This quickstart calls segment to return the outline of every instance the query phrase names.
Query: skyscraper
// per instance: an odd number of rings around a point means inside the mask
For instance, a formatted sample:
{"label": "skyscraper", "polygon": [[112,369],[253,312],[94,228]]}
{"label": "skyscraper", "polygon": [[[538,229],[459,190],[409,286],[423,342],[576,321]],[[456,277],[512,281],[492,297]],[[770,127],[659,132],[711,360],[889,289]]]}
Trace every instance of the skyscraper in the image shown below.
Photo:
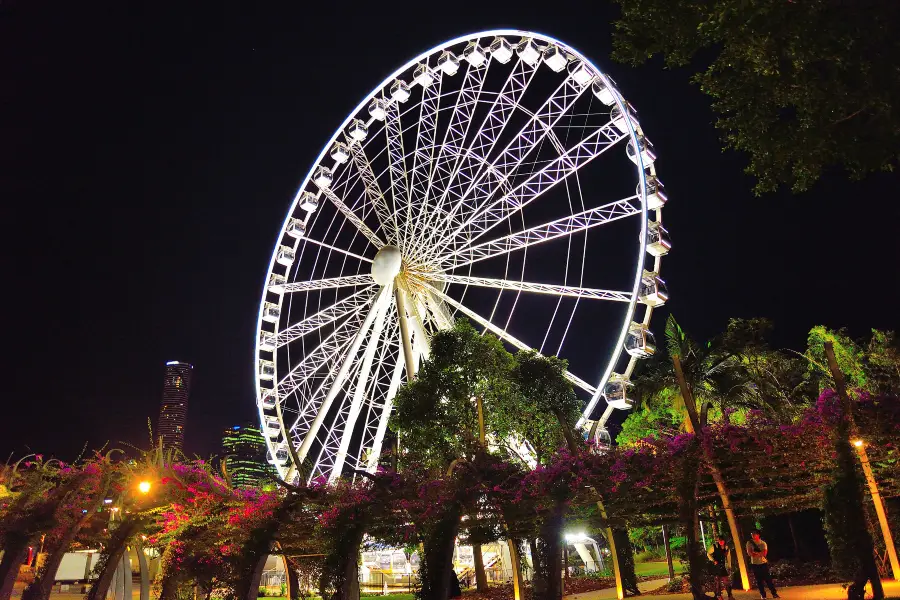
{"label": "skyscraper", "polygon": [[274,471],[266,462],[266,444],[258,427],[249,423],[242,425],[237,425],[225,430],[223,434],[222,444],[223,458],[227,470],[231,476],[232,485],[236,487],[255,487],[263,485],[269,481],[268,474]]}
{"label": "skyscraper", "polygon": [[168,361],[166,365],[164,386],[159,419],[157,425],[156,436],[162,438],[164,448],[182,448],[183,444],[191,385],[192,365],[178,361]]}

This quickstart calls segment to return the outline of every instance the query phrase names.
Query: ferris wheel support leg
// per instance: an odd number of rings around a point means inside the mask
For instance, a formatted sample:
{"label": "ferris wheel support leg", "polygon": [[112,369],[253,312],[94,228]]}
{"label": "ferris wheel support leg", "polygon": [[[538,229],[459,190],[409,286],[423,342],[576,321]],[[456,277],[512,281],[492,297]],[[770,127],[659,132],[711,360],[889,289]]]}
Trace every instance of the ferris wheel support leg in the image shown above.
{"label": "ferris wheel support leg", "polygon": [[415,359],[413,355],[405,302],[405,298],[400,286],[395,286],[395,294],[399,320],[399,325],[406,368],[408,381],[412,381],[415,376]]}
{"label": "ferris wheel support leg", "polygon": [[385,398],[371,453],[368,460],[367,469],[368,473],[374,473],[377,469],[379,457],[381,453],[382,446],[393,404],[393,400],[399,387],[404,367],[404,357],[398,354],[397,359],[388,392]]}
{"label": "ferris wheel support leg", "polygon": [[598,422],[600,427],[605,427],[608,420],[614,411],[615,409],[608,404]]}
{"label": "ferris wheel support leg", "polygon": [[380,307],[391,292],[389,284],[380,290],[370,310],[356,335],[346,356],[319,410],[308,431],[298,452],[298,460],[302,462],[305,458],[335,398],[339,392],[353,362],[353,358],[357,353],[374,321]]}
{"label": "ferris wheel support leg", "polygon": [[329,482],[332,482],[340,476],[344,464],[355,427],[362,405],[363,396],[368,383],[375,354],[378,348],[382,333],[387,310],[387,304],[383,302],[378,305],[375,323],[365,351],[360,371],[354,391],[351,407],[345,423],[344,429],[334,465],[329,476]]}

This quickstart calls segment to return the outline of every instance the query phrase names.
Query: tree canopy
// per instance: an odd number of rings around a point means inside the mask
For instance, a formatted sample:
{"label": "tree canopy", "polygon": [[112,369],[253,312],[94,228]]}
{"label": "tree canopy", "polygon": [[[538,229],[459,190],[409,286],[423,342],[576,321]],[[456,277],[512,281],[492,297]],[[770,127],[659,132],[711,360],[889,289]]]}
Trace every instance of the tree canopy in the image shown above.
{"label": "tree canopy", "polygon": [[900,155],[900,43],[900,3],[883,0],[753,0],[615,0],[622,7],[614,35],[614,58],[636,66],[659,54],[670,68],[688,66],[696,71],[692,79],[711,100],[726,147],[749,153],[747,172],[757,178],[755,193],[771,192],[783,183],[796,192],[807,190],[829,166],[843,166],[855,179],[877,170],[893,170]]}

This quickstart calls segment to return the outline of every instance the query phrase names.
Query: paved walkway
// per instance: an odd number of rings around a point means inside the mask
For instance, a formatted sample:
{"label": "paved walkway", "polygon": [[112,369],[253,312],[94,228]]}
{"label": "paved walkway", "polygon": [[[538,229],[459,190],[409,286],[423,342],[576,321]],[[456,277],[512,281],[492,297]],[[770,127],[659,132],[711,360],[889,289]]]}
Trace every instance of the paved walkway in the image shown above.
{"label": "paved walkway", "polygon": [[[847,598],[846,590],[839,584],[826,584],[824,585],[802,586],[779,588],[779,595],[785,600],[843,600]],[[613,600],[617,597],[614,589],[607,589],[597,591],[565,596],[566,600]],[[637,597],[643,600],[691,600],[691,593],[684,594],[644,595]],[[889,598],[893,597],[900,598],[900,582],[890,581],[883,581],[885,595]],[[646,590],[656,589],[665,583],[666,579],[640,582],[638,586],[642,593]],[[757,590],[747,591],[735,591],[734,595],[737,600],[751,600],[760,598]],[[871,589],[867,587],[867,598],[871,598]]]}

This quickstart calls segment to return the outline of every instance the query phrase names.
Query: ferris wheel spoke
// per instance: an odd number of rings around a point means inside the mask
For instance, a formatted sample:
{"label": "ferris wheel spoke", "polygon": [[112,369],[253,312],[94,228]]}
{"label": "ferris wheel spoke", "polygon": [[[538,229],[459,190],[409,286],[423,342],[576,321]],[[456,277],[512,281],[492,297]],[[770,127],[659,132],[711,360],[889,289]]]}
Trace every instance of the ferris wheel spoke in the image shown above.
{"label": "ferris wheel spoke", "polygon": [[321,191],[346,219],[352,223],[378,250],[386,244],[370,229],[358,215],[354,212],[328,187],[322,187]]}
{"label": "ferris wheel spoke", "polygon": [[406,231],[399,228],[396,218],[396,212],[405,203],[409,203],[409,190],[402,134],[402,126],[400,122],[400,114],[397,102],[388,102],[385,108],[385,128],[389,158],[388,168],[391,188],[391,197],[393,201],[394,211],[390,207],[387,198],[382,197],[388,210],[390,221],[398,238],[397,241],[403,244],[406,236]]}
{"label": "ferris wheel spoke", "polygon": [[[298,392],[301,388],[320,375],[320,369],[331,361],[338,359],[349,346],[355,335],[355,329],[363,320],[360,309],[348,319],[340,324],[314,348],[306,352],[301,360],[293,367],[289,373],[279,380],[275,388],[279,399],[283,399]],[[300,414],[304,412],[303,405],[300,405]]]}
{"label": "ferris wheel spoke", "polygon": [[373,306],[369,311],[355,336],[347,354],[347,359],[344,360],[336,374],[329,390],[322,402],[315,417],[312,422],[298,451],[298,459],[304,460],[333,402],[343,385],[354,359],[358,352],[376,317],[383,309],[385,304],[389,303],[392,296],[392,285],[387,285],[380,289]]}
{"label": "ferris wheel spoke", "polygon": [[[536,350],[520,340],[509,334],[506,330],[495,325],[486,319],[442,292],[435,290],[436,294],[447,303],[471,319],[478,323],[484,328],[494,334],[514,347],[520,350],[537,352]],[[596,388],[568,371],[563,374],[568,381],[592,394],[596,393]]]}
{"label": "ferris wheel spoke", "polygon": [[363,262],[372,263],[372,259],[363,256],[338,247],[304,236],[303,241],[311,243],[330,250],[335,251],[350,257],[355,258]]}
{"label": "ferris wheel spoke", "polygon": [[524,249],[537,244],[576,233],[627,217],[641,214],[641,201],[639,196],[635,195],[605,205],[546,223],[500,238],[457,250],[443,259],[448,268],[455,269],[480,261],[504,255],[511,252]]}
{"label": "ferris wheel spoke", "polygon": [[324,326],[339,320],[371,304],[374,293],[375,285],[372,284],[337,302],[313,314],[275,334],[273,342],[276,349],[286,345]]}
{"label": "ferris wheel spoke", "polygon": [[[627,136],[618,133],[612,123],[608,123],[555,159],[504,195],[473,212],[470,217],[435,244],[437,254],[446,246],[465,238],[469,243],[529,204],[597,157],[611,148]],[[491,197],[486,189],[483,197]]]}
{"label": "ferris wheel spoke", "polygon": [[[563,82],[534,114],[528,122],[507,145],[495,160],[491,162],[493,169],[502,177],[501,182],[507,181],[529,154],[544,140],[555,125],[570,109],[586,88],[578,84],[568,76]],[[478,209],[484,197],[488,197],[494,188],[484,189],[483,185],[485,177],[483,169],[479,170],[462,192],[463,185],[459,185],[454,195],[458,195],[449,214],[450,219],[458,212],[463,211],[464,218]],[[435,229],[435,233],[441,231],[440,227]],[[451,225],[448,219],[445,225]]]}
{"label": "ferris wheel spoke", "polygon": [[[484,163],[477,157],[487,158],[508,123],[514,111],[519,104],[536,71],[536,67],[520,60],[514,66],[511,72],[490,108],[472,142],[468,151],[461,150],[462,160],[458,162],[450,178],[459,181],[458,188],[476,179]],[[441,213],[442,217],[438,219],[433,218],[426,222],[426,232],[432,231],[441,223],[449,223],[453,216],[453,203],[458,200],[459,191],[447,182],[440,195],[428,194],[433,198],[436,209],[434,215]],[[431,237],[429,234],[426,238],[426,249]]]}
{"label": "ferris wheel spoke", "polygon": [[[429,187],[426,191],[426,200],[423,204],[423,211],[429,208],[428,197],[443,200],[445,189],[457,172],[460,164],[463,145],[469,130],[484,84],[490,61],[486,61],[479,66],[469,65],[461,88],[457,95],[455,104],[437,158]],[[432,215],[425,214],[422,224],[427,228],[427,224],[432,222]],[[434,206],[434,214],[443,209],[438,201]],[[422,232],[428,231],[423,227]],[[455,156],[452,161],[450,155]]]}
{"label": "ferris wheel spoke", "polygon": [[[362,181],[366,197],[374,209],[385,237],[389,243],[396,242],[396,223],[392,220],[393,215],[386,199],[381,190],[372,168],[360,143],[348,140],[350,155]],[[394,229],[390,229],[393,221]]]}
{"label": "ferris wheel spoke", "polygon": [[631,292],[607,290],[573,286],[547,284],[531,282],[458,275],[440,273],[432,276],[434,280],[465,285],[471,285],[496,289],[538,293],[543,294],[600,300],[607,300],[621,302],[631,302]]}
{"label": "ferris wheel spoke", "polygon": [[[340,442],[329,477],[329,481],[333,481],[340,476],[362,405],[364,393],[368,385],[373,361],[381,339],[388,307],[385,303],[381,303],[373,327],[373,331],[369,337],[369,341],[363,355],[363,359],[353,393],[352,399],[344,426]],[[387,339],[382,343],[387,344]]]}
{"label": "ferris wheel spoke", "polygon": [[426,207],[427,192],[430,182],[434,162],[435,144],[442,83],[443,79],[439,78],[437,82],[423,88],[417,127],[416,143],[413,159],[413,167],[410,173],[410,193],[406,220],[408,224],[412,219],[411,208],[414,202],[420,205],[418,217],[420,220]]}
{"label": "ferris wheel spoke", "polygon": [[374,445],[384,401],[389,392],[399,351],[396,315],[389,313],[384,336],[385,343],[380,345],[378,354],[375,359],[373,374],[370,379],[370,387],[366,393],[366,408],[364,418],[361,413],[362,423],[357,450],[351,466],[356,469],[367,469],[368,461],[368,456]]}
{"label": "ferris wheel spoke", "polygon": [[295,282],[278,286],[285,293],[305,292],[312,291],[353,286],[368,285],[374,283],[370,274],[359,274],[314,280]]}
{"label": "ferris wheel spoke", "polygon": [[405,362],[402,353],[400,349],[394,362],[394,366],[388,390],[385,396],[372,445],[370,454],[367,460],[366,470],[370,473],[374,473],[377,469],[378,463],[378,458],[381,453],[384,437],[386,432],[389,419],[393,406],[393,401],[399,388],[404,370]]}

